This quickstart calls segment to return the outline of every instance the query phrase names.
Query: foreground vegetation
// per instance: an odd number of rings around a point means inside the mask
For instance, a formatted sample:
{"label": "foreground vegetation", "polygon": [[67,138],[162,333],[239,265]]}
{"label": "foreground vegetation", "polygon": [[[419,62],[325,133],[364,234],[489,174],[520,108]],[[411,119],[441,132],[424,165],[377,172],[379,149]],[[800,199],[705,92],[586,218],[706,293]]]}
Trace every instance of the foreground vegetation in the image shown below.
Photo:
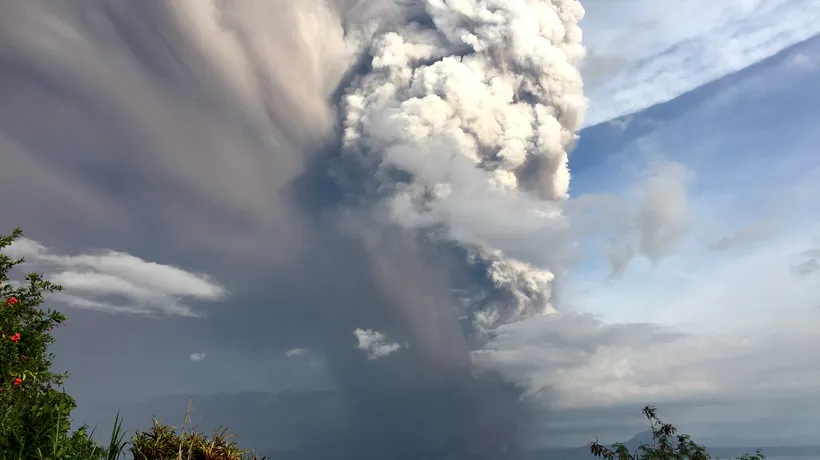
{"label": "foreground vegetation", "polygon": [[[642,410],[649,423],[652,433],[652,444],[643,444],[639,446],[632,452],[622,443],[617,443],[610,448],[600,444],[597,440],[589,444],[590,451],[593,456],[606,460],[710,460],[711,458],[705,447],[694,442],[687,434],[677,434],[677,430],[673,425],[663,422],[657,415],[657,409],[653,406],[647,406]],[[755,454],[745,454],[737,458],[737,460],[765,460],[765,455],[758,449]]]}
{"label": "foreground vegetation", "polygon": [[[126,442],[118,414],[106,446],[93,440],[94,431],[85,426],[70,430],[70,413],[76,406],[75,400],[61,389],[68,373],[53,373],[51,369],[53,354],[48,352],[48,346],[53,343],[52,330],[64,324],[65,316],[59,311],[41,309],[46,295],[63,289],[35,273],[27,275],[23,284],[9,282],[8,273],[25,260],[8,258],[2,251],[23,234],[18,228],[9,236],[0,236],[0,460],[118,460],[127,451],[137,460],[259,460],[252,451],[240,449],[226,429],[218,429],[209,437],[190,426],[190,403],[180,431],[154,420],[149,431],[138,431]],[[615,444],[612,449],[595,442],[589,445],[591,454],[604,460],[710,460],[706,449],[692,441],[687,435],[676,435],[676,428],[658,418],[654,407],[648,405],[643,411],[652,428],[653,444],[640,446],[632,453],[622,444]],[[764,455],[759,451],[753,455],[744,455],[738,460],[765,460]]]}

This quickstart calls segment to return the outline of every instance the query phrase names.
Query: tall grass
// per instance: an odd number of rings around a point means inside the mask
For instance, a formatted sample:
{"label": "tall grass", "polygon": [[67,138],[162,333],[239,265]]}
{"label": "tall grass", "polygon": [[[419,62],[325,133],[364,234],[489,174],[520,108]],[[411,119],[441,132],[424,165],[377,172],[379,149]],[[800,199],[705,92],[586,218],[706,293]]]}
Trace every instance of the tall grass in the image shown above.
{"label": "tall grass", "polygon": [[[67,429],[62,412],[62,408],[58,408],[58,413],[54,425],[49,432],[41,434],[49,439],[48,448],[45,453],[42,448],[36,448],[36,460],[117,460],[122,457],[127,444],[124,440],[124,433],[122,429],[122,421],[119,412],[116,416],[107,448],[95,443],[94,444],[71,442],[78,440],[92,438],[95,430],[92,429],[91,433],[86,433],[87,427],[83,426],[77,430],[69,438],[65,434]],[[31,456],[26,453],[24,444],[11,460],[30,460]]]}
{"label": "tall grass", "polygon": [[198,431],[196,426],[191,426],[191,402],[189,401],[179,434],[176,433],[176,427],[162,424],[155,418],[149,431],[138,431],[130,442],[130,452],[135,460],[266,460],[266,457],[258,458],[252,450],[240,449],[235,440],[235,435],[228,433],[226,428],[220,427],[209,437]]}

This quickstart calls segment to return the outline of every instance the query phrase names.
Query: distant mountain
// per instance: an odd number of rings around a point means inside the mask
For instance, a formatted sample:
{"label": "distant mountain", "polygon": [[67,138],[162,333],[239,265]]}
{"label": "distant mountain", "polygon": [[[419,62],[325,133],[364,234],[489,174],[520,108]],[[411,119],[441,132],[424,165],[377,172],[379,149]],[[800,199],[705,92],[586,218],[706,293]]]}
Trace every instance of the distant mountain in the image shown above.
{"label": "distant mountain", "polygon": [[[779,445],[774,446],[768,443],[759,444],[755,445],[754,441],[747,441],[746,443],[729,446],[724,442],[718,441],[715,437],[715,441],[724,444],[720,447],[712,447],[711,443],[704,442],[700,439],[693,439],[700,444],[704,445],[713,458],[720,458],[725,459],[734,458],[747,453],[754,453],[759,447],[767,457],[820,457],[820,445],[813,445],[809,442],[804,445],[793,445],[789,446]],[[548,448],[529,451],[524,458],[528,460],[593,460],[588,447],[552,449]],[[652,445],[652,432],[648,430],[639,433],[623,443],[631,452],[635,452],[641,445]]]}
{"label": "distant mountain", "polygon": [[723,437],[699,437],[699,441],[706,445],[712,446],[719,448],[735,446],[760,445],[775,447],[810,446],[820,443],[820,433],[806,433],[806,434],[760,439],[751,439],[743,437],[733,437],[729,438]]}

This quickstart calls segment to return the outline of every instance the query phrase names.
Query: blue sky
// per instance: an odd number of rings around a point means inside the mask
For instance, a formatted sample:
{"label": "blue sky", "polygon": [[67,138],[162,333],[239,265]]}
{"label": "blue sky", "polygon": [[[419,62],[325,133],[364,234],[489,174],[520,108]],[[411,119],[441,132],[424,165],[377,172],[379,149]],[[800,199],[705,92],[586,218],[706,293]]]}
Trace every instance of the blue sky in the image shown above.
{"label": "blue sky", "polygon": [[[623,32],[622,40],[634,40],[648,49],[623,58],[616,76],[589,88],[591,120],[601,122],[585,128],[570,161],[573,196],[595,193],[620,194],[638,210],[644,191],[640,187],[655,162],[670,162],[686,167],[687,230],[658,262],[636,257],[621,275],[611,278],[606,258],[585,259],[570,275],[564,305],[596,316],[603,326],[622,323],[650,323],[684,334],[679,340],[645,349],[629,344],[607,343],[588,355],[584,367],[568,370],[576,375],[577,405],[619,405],[628,400],[639,404],[655,391],[655,400],[669,399],[672,415],[702,435],[713,434],[723,406],[694,402],[730,391],[737,397],[730,407],[736,418],[755,413],[775,419],[770,408],[790,398],[808,398],[820,382],[813,371],[803,375],[801,359],[812,360],[820,335],[813,326],[820,317],[820,280],[815,272],[797,275],[799,265],[809,267],[819,241],[820,220],[815,211],[820,208],[820,139],[816,128],[820,122],[820,41],[814,38],[769,57],[769,51],[816,33],[815,26],[801,20],[818,15],[817,3],[791,2],[771,8],[778,14],[762,19],[763,9],[749,7],[751,2],[728,2],[724,7],[700,5],[695,13],[716,22],[685,20],[689,11],[659,6],[646,20],[671,25],[665,34],[606,21],[603,5],[588,1],[587,46],[595,53],[597,40],[615,56],[629,45],[607,48],[608,39]],[[736,28],[737,54],[715,61],[714,55],[732,51],[721,44],[729,16]],[[803,431],[818,430],[815,406],[794,414],[808,421]],[[770,425],[763,421],[746,432],[751,438],[775,435]],[[683,355],[693,359],[675,371],[668,358]],[[538,373],[551,362],[547,359],[529,375],[533,380],[554,378]],[[519,346],[538,347],[538,336],[530,340],[506,338]],[[645,7],[641,2],[611,2],[613,8]],[[641,69],[658,67],[657,76],[645,81]],[[595,373],[602,373],[601,380],[581,383]],[[631,427],[613,432],[613,438],[626,435]],[[733,8],[746,11],[746,15],[729,14]],[[671,404],[691,400],[690,408]],[[612,95],[632,94],[627,101]],[[674,79],[674,90],[664,83]],[[778,39],[768,43],[769,32]],[[801,18],[791,25],[787,18]],[[621,115],[603,122],[611,114]]]}
{"label": "blue sky", "polygon": [[[675,277],[675,271],[680,271],[695,275],[693,268],[746,255],[750,251],[760,251],[771,245],[802,238],[808,246],[813,235],[818,170],[814,127],[818,122],[817,106],[820,96],[815,81],[817,74],[817,40],[812,40],[744,70],[667,102],[582,131],[579,146],[572,156],[573,194],[606,192],[627,188],[636,182],[636,175],[650,161],[657,158],[684,165],[689,170],[687,201],[693,215],[688,237],[681,249],[656,266],[639,263],[636,271],[610,286],[634,283],[646,277]],[[635,313],[629,314],[622,309],[599,308],[597,312],[613,319],[636,319]],[[741,241],[729,251],[715,251],[712,247],[730,239],[742,239],[745,234],[750,241]],[[673,278],[672,285],[681,281]]]}
{"label": "blue sky", "polygon": [[[354,334],[387,287],[426,306],[436,305],[450,275],[445,254],[428,254],[399,236],[365,233],[362,252],[330,221],[314,205],[340,190],[310,176],[334,147],[335,89],[348,83],[348,48],[356,40],[343,31],[389,11],[380,0],[337,2],[355,8],[334,10],[307,0],[297,8],[282,8],[284,0],[246,1],[225,11],[218,1],[182,3],[168,9],[161,0],[129,3],[94,0],[84,10],[75,2],[30,1],[1,6],[0,46],[8,51],[0,76],[0,142],[4,171],[13,171],[0,185],[0,215],[13,216],[30,238],[13,249],[69,288],[57,301],[69,311],[69,327],[58,332],[57,364],[73,371],[69,387],[79,400],[78,416],[92,424],[110,414],[97,406],[125,400],[139,405],[163,395],[312,389],[333,386],[333,375],[346,372],[382,376],[360,352],[374,344],[402,348],[369,331]],[[534,428],[534,444],[580,445],[596,435],[614,441],[643,429],[639,408],[650,402],[695,435],[773,437],[820,430],[819,371],[808,366],[820,349],[820,158],[820,0],[587,0],[583,31],[587,56],[580,66],[590,104],[577,147],[570,157],[570,211],[593,209],[596,222],[578,218],[578,255],[560,276],[555,303],[559,312],[502,326],[473,358],[525,388],[525,401],[541,415]],[[420,321],[425,339],[445,341],[451,336]],[[340,363],[326,358],[338,349],[349,352]],[[417,260],[426,257],[441,263],[430,268]]]}

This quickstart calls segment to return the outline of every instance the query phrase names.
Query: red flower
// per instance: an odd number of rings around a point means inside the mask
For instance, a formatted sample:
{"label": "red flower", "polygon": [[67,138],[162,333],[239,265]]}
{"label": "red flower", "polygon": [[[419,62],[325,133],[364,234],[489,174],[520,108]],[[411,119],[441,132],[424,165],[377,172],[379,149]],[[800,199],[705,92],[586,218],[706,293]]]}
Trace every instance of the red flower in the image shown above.
{"label": "red flower", "polygon": [[19,377],[17,377],[13,382],[14,386],[21,386],[22,382],[22,379]]}
{"label": "red flower", "polygon": [[16,343],[20,341],[21,337],[21,334],[18,332],[10,337],[10,340]]}
{"label": "red flower", "polygon": [[9,305],[13,305],[19,302],[19,301],[16,297],[12,296],[7,301]]}

